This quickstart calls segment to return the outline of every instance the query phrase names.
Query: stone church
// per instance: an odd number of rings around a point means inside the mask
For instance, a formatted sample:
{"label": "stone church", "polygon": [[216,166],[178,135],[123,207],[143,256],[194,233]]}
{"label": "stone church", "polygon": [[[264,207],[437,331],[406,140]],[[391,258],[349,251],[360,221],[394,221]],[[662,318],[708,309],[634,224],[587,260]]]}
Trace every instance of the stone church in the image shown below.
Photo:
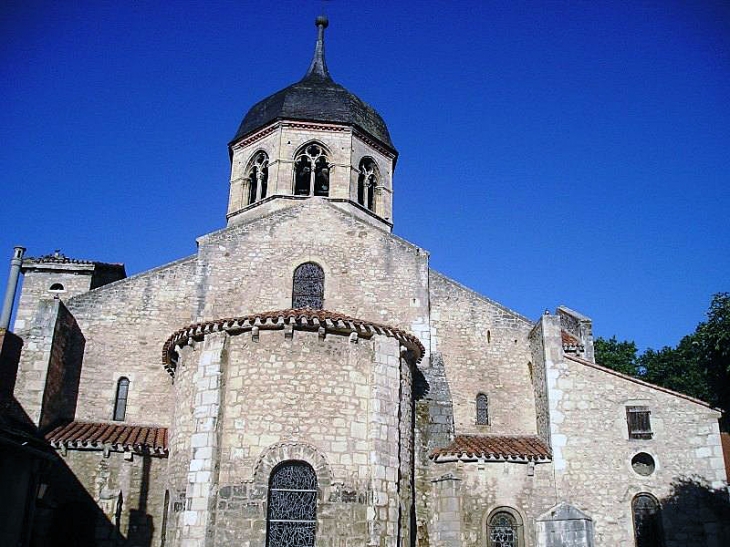
{"label": "stone church", "polygon": [[33,259],[16,250],[15,269],[24,276],[13,331],[22,341],[12,397],[43,437],[45,469],[36,479],[23,517],[33,522],[32,531],[7,545],[119,545],[149,547],[391,547],[724,546],[726,527],[703,495],[726,484],[716,411],[705,403],[603,368],[594,361],[591,319],[564,306],[530,319],[429,268],[429,252],[393,234],[394,172],[398,153],[378,112],[332,79],[325,61],[324,36],[327,20],[320,16],[314,57],[303,79],[251,106],[228,146],[232,165],[226,227],[198,238],[196,254],[127,278],[124,265],[73,259],[59,252]]}

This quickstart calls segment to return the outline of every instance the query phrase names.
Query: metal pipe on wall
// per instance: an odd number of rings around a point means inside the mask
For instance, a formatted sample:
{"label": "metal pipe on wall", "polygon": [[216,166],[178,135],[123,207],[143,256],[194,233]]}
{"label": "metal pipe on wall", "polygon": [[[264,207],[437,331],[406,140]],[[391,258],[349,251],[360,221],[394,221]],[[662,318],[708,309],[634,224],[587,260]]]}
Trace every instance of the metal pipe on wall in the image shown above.
{"label": "metal pipe on wall", "polygon": [[13,254],[10,263],[10,271],[1,315],[0,316],[0,329],[8,329],[13,308],[13,305],[17,289],[18,281],[24,253],[26,249],[21,246],[15,246]]}

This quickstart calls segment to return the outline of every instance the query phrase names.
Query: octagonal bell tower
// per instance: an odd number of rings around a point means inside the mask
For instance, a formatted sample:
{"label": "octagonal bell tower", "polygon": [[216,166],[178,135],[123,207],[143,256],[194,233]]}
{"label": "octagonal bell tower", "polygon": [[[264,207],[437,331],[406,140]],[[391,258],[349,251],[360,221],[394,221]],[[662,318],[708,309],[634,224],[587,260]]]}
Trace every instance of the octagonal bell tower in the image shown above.
{"label": "octagonal bell tower", "polygon": [[227,218],[228,226],[286,207],[299,200],[317,198],[327,200],[367,221],[390,231],[392,227],[392,178],[397,156],[386,125],[382,118],[373,108],[332,80],[325,61],[324,33],[329,21],[321,16],[316,19],[318,34],[313,59],[307,72],[301,80],[255,104],[244,117],[234,138],[229,144],[231,163],[230,191]]}

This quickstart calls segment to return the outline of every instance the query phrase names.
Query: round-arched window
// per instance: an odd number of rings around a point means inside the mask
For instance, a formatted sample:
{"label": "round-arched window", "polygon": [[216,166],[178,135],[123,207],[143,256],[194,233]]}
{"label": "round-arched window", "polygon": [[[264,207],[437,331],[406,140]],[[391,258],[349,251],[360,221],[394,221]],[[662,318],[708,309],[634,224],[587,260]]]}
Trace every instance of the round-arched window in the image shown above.
{"label": "round-arched window", "polygon": [[50,286],[49,291],[54,292],[61,292],[65,290],[64,286],[60,283],[54,283]]}
{"label": "round-arched window", "polygon": [[488,547],[524,547],[523,528],[522,519],[518,512],[511,507],[503,506],[495,509],[489,516],[486,522],[486,542]]}
{"label": "round-arched window", "polygon": [[297,309],[301,308],[318,309],[323,309],[324,291],[324,272],[321,266],[313,262],[308,262],[300,265],[294,270],[293,281],[292,308]]}
{"label": "round-arched window", "polygon": [[490,544],[491,547],[517,547],[517,524],[515,519],[510,513],[504,512],[499,512],[491,517],[488,528]]}
{"label": "round-arched window", "polygon": [[314,547],[315,541],[317,498],[317,479],[313,468],[307,463],[300,461],[287,461],[278,465],[271,473],[269,484],[267,523],[267,547]]}
{"label": "round-arched window", "polygon": [[476,425],[488,425],[489,423],[488,398],[487,394],[479,393],[476,397]]}
{"label": "round-arched window", "polygon": [[661,522],[661,515],[659,503],[655,497],[648,493],[639,493],[632,499],[632,510],[633,516],[636,547],[661,547],[663,540],[663,534]]}

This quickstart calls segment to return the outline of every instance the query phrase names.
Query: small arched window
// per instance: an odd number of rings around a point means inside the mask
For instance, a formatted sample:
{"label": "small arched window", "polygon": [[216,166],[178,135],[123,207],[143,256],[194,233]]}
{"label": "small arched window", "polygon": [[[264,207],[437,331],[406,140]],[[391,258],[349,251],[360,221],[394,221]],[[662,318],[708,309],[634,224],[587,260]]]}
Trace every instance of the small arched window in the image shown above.
{"label": "small arched window", "polygon": [[358,182],[358,203],[366,207],[371,211],[374,211],[375,203],[375,189],[378,184],[377,166],[374,160],[366,157],[360,160]]}
{"label": "small arched window", "polygon": [[123,377],[118,380],[115,401],[114,405],[113,420],[118,421],[124,421],[126,412],[129,388],[129,378]]}
{"label": "small arched window", "polygon": [[656,498],[652,495],[648,493],[639,493],[632,499],[632,510],[634,526],[635,542],[636,547],[661,547],[663,544],[663,534],[661,522],[661,513],[659,504]]}
{"label": "small arched window", "polygon": [[476,425],[488,425],[489,423],[488,396],[483,393],[479,393],[476,397]]}
{"label": "small arched window", "polygon": [[54,292],[62,292],[65,290],[64,286],[60,283],[54,283],[50,286],[49,291]]}
{"label": "small arched window", "polygon": [[315,543],[316,513],[317,505],[317,477],[311,466],[304,462],[298,461],[289,461],[279,464],[272,472],[270,478],[269,485],[267,519],[267,547],[313,547]]}
{"label": "small arched window", "polygon": [[248,203],[251,204],[265,198],[267,193],[268,171],[269,160],[266,152],[260,151],[255,154],[248,167],[246,177],[249,183],[249,190]]}
{"label": "small arched window", "polygon": [[323,147],[315,142],[304,146],[296,156],[294,164],[295,171],[294,194],[301,196],[329,196],[329,187],[330,165],[325,151]]}
{"label": "small arched window", "polygon": [[292,308],[296,309],[300,308],[323,309],[324,293],[324,272],[320,265],[313,262],[308,262],[300,265],[294,270],[293,281]]}
{"label": "small arched window", "polygon": [[487,543],[488,547],[522,547],[524,544],[522,537],[522,524],[521,520],[515,511],[507,508],[499,508],[492,513],[488,519],[487,524]]}

